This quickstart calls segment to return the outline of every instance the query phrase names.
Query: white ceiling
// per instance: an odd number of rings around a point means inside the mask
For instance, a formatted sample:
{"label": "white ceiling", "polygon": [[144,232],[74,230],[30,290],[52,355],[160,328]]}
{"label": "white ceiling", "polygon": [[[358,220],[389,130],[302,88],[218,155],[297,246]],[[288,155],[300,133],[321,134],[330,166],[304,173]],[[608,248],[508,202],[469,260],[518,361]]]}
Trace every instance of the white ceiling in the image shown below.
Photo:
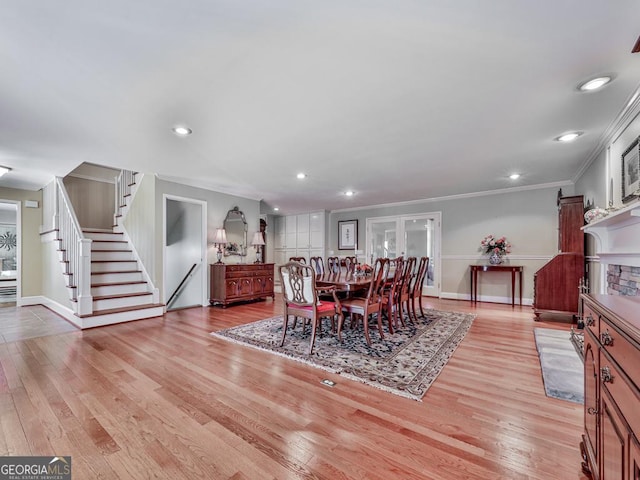
{"label": "white ceiling", "polygon": [[[602,146],[606,132],[640,86],[640,54],[629,53],[640,34],[640,1],[573,0],[537,1],[525,0],[333,1],[128,0],[92,1],[0,0],[0,164],[14,169],[0,180],[0,186],[38,190],[55,175],[64,176],[83,162],[134,170],[259,200],[288,214],[315,209],[335,209],[574,180]],[[576,86],[582,81],[607,72],[616,79],[599,92],[577,93]],[[586,132],[573,144],[554,143],[553,138],[572,129]],[[191,126],[194,135],[181,139],[170,132],[175,123]],[[507,178],[514,171],[523,174],[515,183]],[[352,199],[341,195],[347,188],[357,191]],[[299,170],[310,176],[302,182],[294,177]]]}

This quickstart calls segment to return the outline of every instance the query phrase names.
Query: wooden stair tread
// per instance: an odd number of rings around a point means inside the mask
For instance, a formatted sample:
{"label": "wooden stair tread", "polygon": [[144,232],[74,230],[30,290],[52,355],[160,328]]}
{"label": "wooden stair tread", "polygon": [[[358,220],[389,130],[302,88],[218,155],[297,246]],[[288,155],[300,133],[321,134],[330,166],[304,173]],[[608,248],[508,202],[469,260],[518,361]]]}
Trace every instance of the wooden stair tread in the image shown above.
{"label": "wooden stair tread", "polygon": [[93,296],[93,301],[99,300],[103,300],[120,298],[124,298],[140,296],[151,295],[154,293],[150,292],[133,292],[131,293],[125,293],[110,295]]}
{"label": "wooden stair tread", "polygon": [[116,286],[131,285],[146,284],[147,282],[143,280],[139,281],[118,282],[108,283],[93,283],[92,282],[91,287],[101,287]]}
{"label": "wooden stair tread", "polygon": [[116,271],[96,272],[91,272],[91,275],[99,275],[110,274],[129,273],[141,273],[141,271],[139,270],[121,270],[120,271]]}

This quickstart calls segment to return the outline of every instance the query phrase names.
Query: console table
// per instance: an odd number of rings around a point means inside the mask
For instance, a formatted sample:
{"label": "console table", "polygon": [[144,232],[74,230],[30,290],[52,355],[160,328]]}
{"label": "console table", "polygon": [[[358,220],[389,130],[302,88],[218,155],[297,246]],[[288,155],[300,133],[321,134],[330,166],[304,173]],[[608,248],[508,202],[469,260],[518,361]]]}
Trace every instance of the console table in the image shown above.
{"label": "console table", "polygon": [[511,292],[512,306],[515,306],[515,287],[516,273],[518,273],[519,279],[519,296],[520,300],[519,304],[522,305],[523,271],[524,267],[519,265],[485,265],[471,264],[470,269],[471,302],[477,302],[478,272],[511,272]]}
{"label": "console table", "polygon": [[210,264],[210,305],[218,303],[225,307],[232,303],[260,299],[270,296],[274,298],[274,263],[258,264],[235,264],[229,265],[220,263],[218,264]]}

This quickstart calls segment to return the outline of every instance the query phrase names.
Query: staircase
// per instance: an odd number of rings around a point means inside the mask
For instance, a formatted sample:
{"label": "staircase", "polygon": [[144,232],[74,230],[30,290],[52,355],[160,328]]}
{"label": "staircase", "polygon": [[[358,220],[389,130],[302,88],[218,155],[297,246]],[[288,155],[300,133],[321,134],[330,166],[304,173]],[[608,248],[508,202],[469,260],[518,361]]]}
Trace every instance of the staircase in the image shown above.
{"label": "staircase", "polygon": [[[116,187],[116,211],[114,216],[115,224],[112,229],[82,229],[83,242],[90,243],[90,262],[85,263],[90,266],[90,296],[85,295],[84,301],[77,295],[78,287],[74,278],[83,278],[82,273],[68,275],[68,282],[75,318],[70,319],[82,329],[159,316],[164,314],[164,305],[158,302],[159,294],[151,282],[137,257],[135,250],[128,240],[123,224],[124,216],[133,198],[132,192],[135,188],[135,172],[122,172]],[[61,245],[60,253],[63,264],[67,262],[68,254]],[[75,268],[83,270],[81,266]]]}
{"label": "staircase", "polygon": [[83,229],[84,238],[91,239],[91,289],[93,312],[89,315],[79,315],[83,320],[83,324],[90,322],[93,326],[102,325],[163,315],[163,305],[157,303],[154,299],[153,287],[144,278],[143,272],[138,268],[138,261],[134,258],[134,254],[129,242],[125,240],[123,233],[96,229]]}

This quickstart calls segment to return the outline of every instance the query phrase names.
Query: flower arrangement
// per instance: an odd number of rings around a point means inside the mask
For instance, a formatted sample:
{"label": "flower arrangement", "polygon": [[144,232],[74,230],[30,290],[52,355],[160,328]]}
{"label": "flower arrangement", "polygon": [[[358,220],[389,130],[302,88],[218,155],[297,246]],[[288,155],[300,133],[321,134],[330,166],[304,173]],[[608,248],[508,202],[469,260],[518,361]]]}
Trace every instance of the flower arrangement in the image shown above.
{"label": "flower arrangement", "polygon": [[492,235],[488,235],[481,241],[480,248],[481,251],[486,254],[496,254],[500,256],[505,255],[511,253],[511,245],[504,236],[497,238]]}
{"label": "flower arrangement", "polygon": [[356,267],[356,272],[359,274],[363,275],[367,275],[373,272],[373,268],[369,265],[367,264],[357,264]]}

